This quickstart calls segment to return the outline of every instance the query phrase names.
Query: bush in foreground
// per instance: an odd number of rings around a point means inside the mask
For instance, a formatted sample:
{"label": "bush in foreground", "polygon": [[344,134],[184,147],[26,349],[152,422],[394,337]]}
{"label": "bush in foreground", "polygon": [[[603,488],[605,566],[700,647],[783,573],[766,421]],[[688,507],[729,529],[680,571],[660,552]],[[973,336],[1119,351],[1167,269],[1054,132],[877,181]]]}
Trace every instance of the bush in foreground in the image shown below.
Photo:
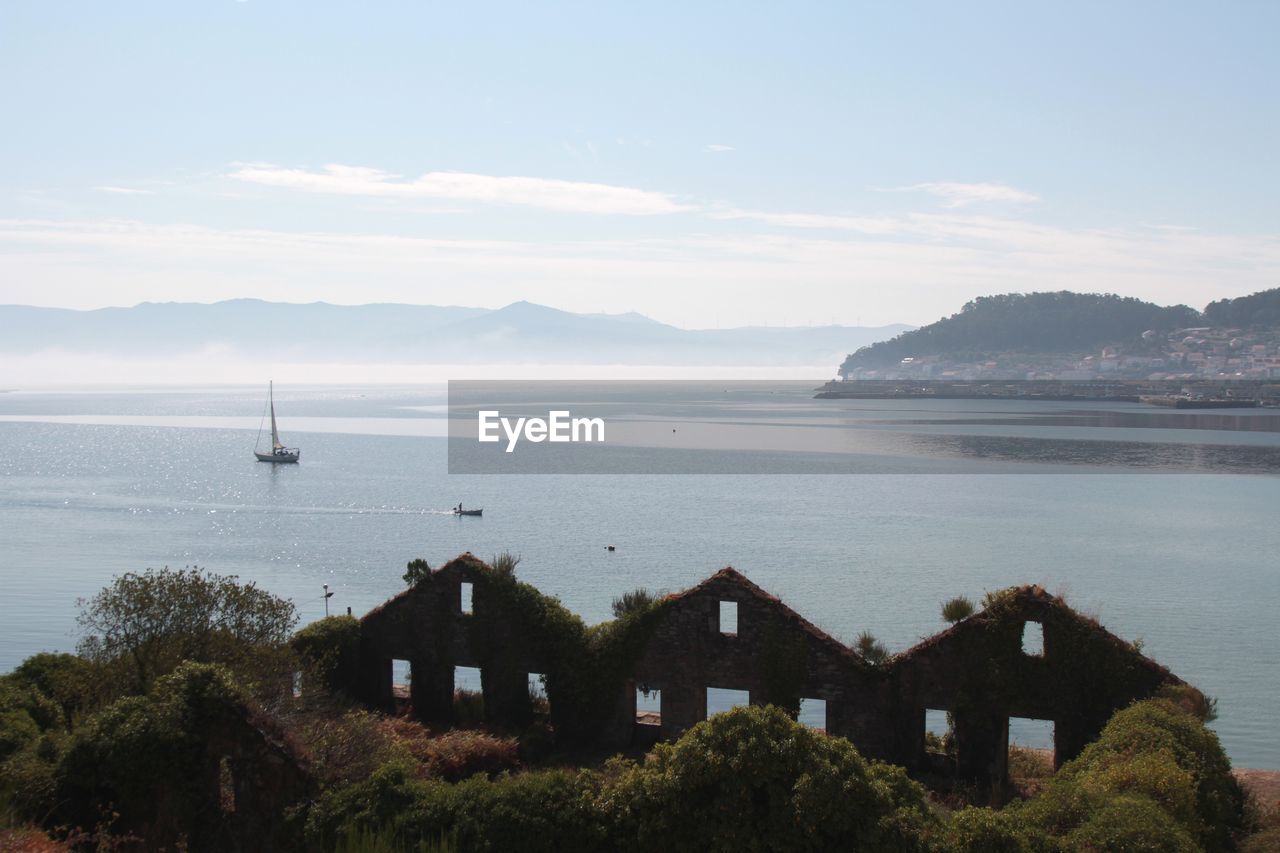
{"label": "bush in foreground", "polygon": [[903,769],[864,759],[849,741],[819,733],[795,722],[779,708],[738,708],[699,724],[673,744],[659,744],[643,766],[633,768],[604,790],[600,804],[616,832],[617,849],[710,851],[862,849],[884,851],[924,850],[936,824],[922,787],[908,779]]}
{"label": "bush in foreground", "polygon": [[1245,828],[1245,798],[1215,735],[1189,710],[1163,698],[1138,702],[1114,715],[1095,742],[1055,774],[1036,797],[998,812],[988,809],[967,809],[953,815],[949,829],[950,844],[958,851],[1080,850],[1085,851],[1231,851]]}
{"label": "bush in foreground", "polygon": [[921,851],[940,827],[921,789],[899,768],[863,759],[848,741],[811,731],[777,708],[739,708],[699,724],[676,743],[660,745],[643,766],[613,761],[602,771],[545,771],[500,776],[491,782],[480,774],[456,785],[418,779],[412,764],[394,763],[382,767],[366,781],[328,792],[312,811],[308,826],[310,841],[328,846],[356,832],[390,832],[397,843],[414,844],[448,839],[464,850],[653,851],[835,850]]}

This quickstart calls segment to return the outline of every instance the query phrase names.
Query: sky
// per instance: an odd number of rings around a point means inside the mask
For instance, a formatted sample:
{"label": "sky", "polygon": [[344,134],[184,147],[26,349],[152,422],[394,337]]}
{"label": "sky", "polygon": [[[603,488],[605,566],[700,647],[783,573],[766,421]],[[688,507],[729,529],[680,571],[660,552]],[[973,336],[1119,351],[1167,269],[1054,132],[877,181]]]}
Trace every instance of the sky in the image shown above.
{"label": "sky", "polygon": [[84,308],[152,301],[209,301],[246,296],[290,302],[401,302],[496,307],[522,299],[580,312],[638,312],[686,328],[769,325],[928,323],[982,294],[1059,289],[1106,291],[1195,306],[1280,285],[1280,50],[1280,4],[1269,2],[544,3],[321,2],[202,0],[181,3],[9,0],[0,14],[0,302]]}

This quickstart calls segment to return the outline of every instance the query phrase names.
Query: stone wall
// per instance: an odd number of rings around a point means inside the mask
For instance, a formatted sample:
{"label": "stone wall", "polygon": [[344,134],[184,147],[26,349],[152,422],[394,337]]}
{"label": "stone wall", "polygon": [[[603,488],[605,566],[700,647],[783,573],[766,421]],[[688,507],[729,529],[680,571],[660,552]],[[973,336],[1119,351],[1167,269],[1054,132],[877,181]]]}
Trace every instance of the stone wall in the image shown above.
{"label": "stone wall", "polygon": [[[408,660],[412,669],[409,697],[414,715],[444,725],[453,720],[454,666],[473,666],[481,669],[486,719],[498,726],[520,727],[531,721],[527,674],[549,673],[548,696],[558,736],[571,734],[605,748],[676,737],[706,717],[708,687],[747,691],[750,702],[797,709],[801,699],[824,700],[827,732],[849,738],[863,754],[915,769],[936,764],[926,753],[925,709],[950,712],[955,725],[954,773],[965,779],[999,782],[1005,778],[1010,716],[1054,721],[1057,762],[1069,760],[1094,738],[1114,711],[1181,680],[1038,586],[1008,590],[990,599],[985,609],[880,665],[871,664],[732,569],[723,569],[693,588],[662,599],[633,626],[632,642],[601,647],[600,629],[588,629],[554,602],[523,586],[524,598],[494,592],[518,586],[512,578],[495,580],[492,570],[468,553],[366,615],[361,624],[361,669],[351,692],[373,707],[391,710],[396,706],[391,660]],[[578,672],[589,670],[605,700],[591,708],[592,726],[574,725],[573,703],[589,701]],[[660,721],[647,714],[637,721],[637,687],[660,691]],[[1043,629],[1043,652],[1031,654],[1021,646],[1025,623]],[[462,584],[472,584],[472,613],[462,613]],[[557,618],[531,619],[517,607],[537,607]],[[736,611],[736,625],[720,623],[723,606]]]}

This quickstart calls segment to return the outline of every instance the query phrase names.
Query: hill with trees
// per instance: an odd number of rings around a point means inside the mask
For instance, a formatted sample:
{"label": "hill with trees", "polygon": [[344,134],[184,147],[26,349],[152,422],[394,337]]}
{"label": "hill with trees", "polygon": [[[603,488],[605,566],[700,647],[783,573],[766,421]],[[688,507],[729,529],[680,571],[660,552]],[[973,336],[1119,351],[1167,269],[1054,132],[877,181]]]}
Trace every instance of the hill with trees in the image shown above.
{"label": "hill with trees", "polygon": [[1114,343],[1139,340],[1145,330],[1164,332],[1199,324],[1203,319],[1199,311],[1184,305],[1164,307],[1137,299],[1110,294],[1085,294],[1063,291],[1025,294],[1018,293],[981,297],[968,302],[959,313],[887,340],[861,348],[849,356],[841,366],[842,372],[859,367],[877,368],[898,364],[903,358],[945,355],[959,361],[976,361],[995,354],[1011,352],[1040,353],[1079,352]]}
{"label": "hill with trees", "polygon": [[1220,300],[1209,303],[1204,312],[1205,323],[1213,326],[1251,328],[1280,326],[1280,288],[1275,288],[1244,297]]}

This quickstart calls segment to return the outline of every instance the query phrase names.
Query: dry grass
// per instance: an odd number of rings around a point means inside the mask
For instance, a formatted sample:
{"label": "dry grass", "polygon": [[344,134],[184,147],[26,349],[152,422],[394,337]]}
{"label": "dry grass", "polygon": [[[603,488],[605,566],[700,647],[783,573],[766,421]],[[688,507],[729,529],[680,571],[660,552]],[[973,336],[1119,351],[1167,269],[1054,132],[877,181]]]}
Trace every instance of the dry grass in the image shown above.
{"label": "dry grass", "polygon": [[424,775],[456,782],[481,772],[491,777],[503,771],[515,770],[519,767],[518,744],[514,738],[501,737],[478,730],[456,730],[435,734],[419,723],[400,718],[385,718],[380,723],[380,728],[422,766]]}
{"label": "dry grass", "polygon": [[0,830],[0,851],[16,853],[63,853],[72,849],[65,844],[53,840],[39,830],[32,828],[10,828]]}

